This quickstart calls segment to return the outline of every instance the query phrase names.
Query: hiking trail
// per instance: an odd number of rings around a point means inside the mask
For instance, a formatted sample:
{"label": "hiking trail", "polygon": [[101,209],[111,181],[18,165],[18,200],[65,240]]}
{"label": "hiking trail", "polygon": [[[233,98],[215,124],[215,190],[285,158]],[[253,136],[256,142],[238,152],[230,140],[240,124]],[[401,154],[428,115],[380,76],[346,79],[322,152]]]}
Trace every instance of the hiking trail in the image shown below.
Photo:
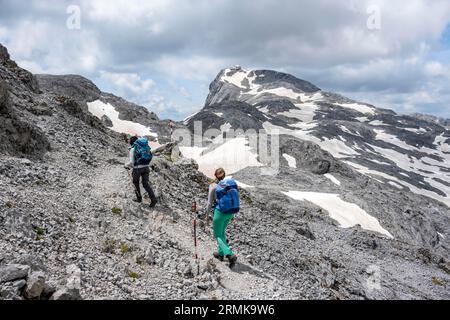
{"label": "hiking trail", "polygon": [[[98,168],[93,183],[93,194],[108,207],[118,207],[122,209],[127,222],[133,221],[131,228],[122,222],[123,217],[114,217],[107,229],[118,235],[132,241],[135,245],[146,246],[148,241],[156,237],[163,236],[178,244],[186,259],[190,260],[194,269],[196,268],[193,234],[193,215],[187,213],[176,222],[172,220],[171,215],[173,210],[160,203],[153,209],[147,208],[149,199],[144,199],[144,204],[136,204],[132,201],[134,194],[134,187],[126,170],[120,165],[113,165],[105,168]],[[215,290],[207,291],[205,298],[221,298],[221,290],[227,290],[232,297],[238,298],[249,297],[260,299],[274,297],[266,295],[267,289],[276,286],[276,281],[270,276],[252,266],[243,256],[239,256],[239,249],[237,247],[238,261],[232,271],[228,266],[227,260],[221,262],[213,258],[212,253],[218,248],[212,234],[212,226],[207,227],[203,226],[198,226],[198,251],[200,259],[200,270],[211,266],[220,274],[219,287]],[[149,179],[152,185],[152,176],[152,172]],[[152,272],[148,276],[155,276]]]}

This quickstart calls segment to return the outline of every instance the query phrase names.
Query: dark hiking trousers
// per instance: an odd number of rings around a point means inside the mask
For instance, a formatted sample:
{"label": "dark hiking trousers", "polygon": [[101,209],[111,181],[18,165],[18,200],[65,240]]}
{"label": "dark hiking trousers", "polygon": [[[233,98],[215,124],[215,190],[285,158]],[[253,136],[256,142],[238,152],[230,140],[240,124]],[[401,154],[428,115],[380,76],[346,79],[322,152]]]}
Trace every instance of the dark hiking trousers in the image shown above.
{"label": "dark hiking trousers", "polygon": [[132,173],[133,179],[133,183],[135,187],[136,196],[138,201],[142,201],[142,195],[141,193],[140,182],[142,176],[142,184],[145,190],[148,194],[152,202],[156,202],[156,197],[153,190],[150,185],[149,182],[149,177],[150,171],[148,167],[145,168],[135,169],[134,168]]}

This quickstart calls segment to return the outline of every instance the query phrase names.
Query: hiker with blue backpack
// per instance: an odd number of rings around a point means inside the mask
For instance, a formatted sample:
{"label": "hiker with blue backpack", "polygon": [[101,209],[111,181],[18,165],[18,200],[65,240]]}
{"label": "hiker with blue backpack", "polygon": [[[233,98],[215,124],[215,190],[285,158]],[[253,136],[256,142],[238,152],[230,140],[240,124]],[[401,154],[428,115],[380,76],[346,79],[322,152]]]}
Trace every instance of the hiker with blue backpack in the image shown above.
{"label": "hiker with blue backpack", "polygon": [[151,202],[150,208],[154,208],[157,203],[157,200],[153,190],[150,185],[149,180],[150,169],[149,169],[152,158],[151,148],[148,143],[148,139],[144,137],[140,138],[135,136],[130,138],[130,144],[131,146],[129,154],[129,161],[124,167],[129,170],[133,169],[132,173],[132,177],[133,183],[135,187],[136,199],[134,199],[135,202],[142,203],[142,197],[140,185],[140,181],[142,180],[142,184],[145,190],[148,194],[150,198]]}
{"label": "hiker with blue backpack", "polygon": [[223,261],[225,257],[228,259],[230,268],[233,268],[237,260],[237,256],[232,251],[227,242],[226,231],[229,224],[234,218],[235,214],[239,212],[240,205],[238,187],[236,182],[232,179],[225,179],[226,175],[224,169],[220,168],[215,171],[215,176],[216,180],[210,185],[208,195],[208,201],[206,211],[208,216],[214,208],[213,221],[213,228],[214,236],[218,244],[218,250],[212,255],[218,260]]}

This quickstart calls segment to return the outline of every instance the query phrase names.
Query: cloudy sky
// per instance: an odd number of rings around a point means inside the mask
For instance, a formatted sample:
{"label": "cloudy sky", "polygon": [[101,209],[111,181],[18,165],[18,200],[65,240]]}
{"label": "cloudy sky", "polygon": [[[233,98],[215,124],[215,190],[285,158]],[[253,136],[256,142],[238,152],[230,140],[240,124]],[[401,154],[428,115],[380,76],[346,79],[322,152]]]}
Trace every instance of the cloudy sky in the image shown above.
{"label": "cloudy sky", "polygon": [[[114,93],[149,108],[163,118],[181,119],[201,108],[204,103],[210,83],[221,69],[238,64],[248,69],[273,69],[290,73],[298,77],[312,82],[325,90],[338,92],[353,98],[402,113],[422,112],[450,118],[450,1],[445,0],[172,0],[0,0],[0,43],[7,46],[14,60],[34,73],[80,74],[93,80],[102,90]],[[77,17],[78,8],[80,13],[79,28]]]}

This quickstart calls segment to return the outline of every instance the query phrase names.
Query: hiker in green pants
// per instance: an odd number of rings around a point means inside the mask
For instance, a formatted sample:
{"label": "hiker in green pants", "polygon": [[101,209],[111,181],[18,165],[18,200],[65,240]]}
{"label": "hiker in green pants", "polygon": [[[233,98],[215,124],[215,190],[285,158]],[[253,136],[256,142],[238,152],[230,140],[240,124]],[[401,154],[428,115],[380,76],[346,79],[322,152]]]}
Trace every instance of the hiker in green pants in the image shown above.
{"label": "hiker in green pants", "polygon": [[235,216],[231,214],[223,214],[217,209],[214,210],[213,225],[214,236],[218,243],[218,250],[217,254],[219,259],[225,256],[233,256],[233,252],[229,247],[227,243],[226,234],[226,230],[230,222]]}
{"label": "hiker in green pants", "polygon": [[[232,251],[228,245],[226,237],[226,230],[229,224],[234,218],[234,214],[239,211],[239,200],[236,182],[232,179],[224,180],[226,175],[224,169],[220,168],[215,171],[216,181],[209,186],[208,201],[206,212],[208,216],[214,207],[213,226],[214,236],[218,244],[218,250],[212,255],[216,258],[223,262],[225,256],[228,260],[231,269],[237,261],[237,256]],[[220,207],[221,209],[227,212],[221,212]]]}

